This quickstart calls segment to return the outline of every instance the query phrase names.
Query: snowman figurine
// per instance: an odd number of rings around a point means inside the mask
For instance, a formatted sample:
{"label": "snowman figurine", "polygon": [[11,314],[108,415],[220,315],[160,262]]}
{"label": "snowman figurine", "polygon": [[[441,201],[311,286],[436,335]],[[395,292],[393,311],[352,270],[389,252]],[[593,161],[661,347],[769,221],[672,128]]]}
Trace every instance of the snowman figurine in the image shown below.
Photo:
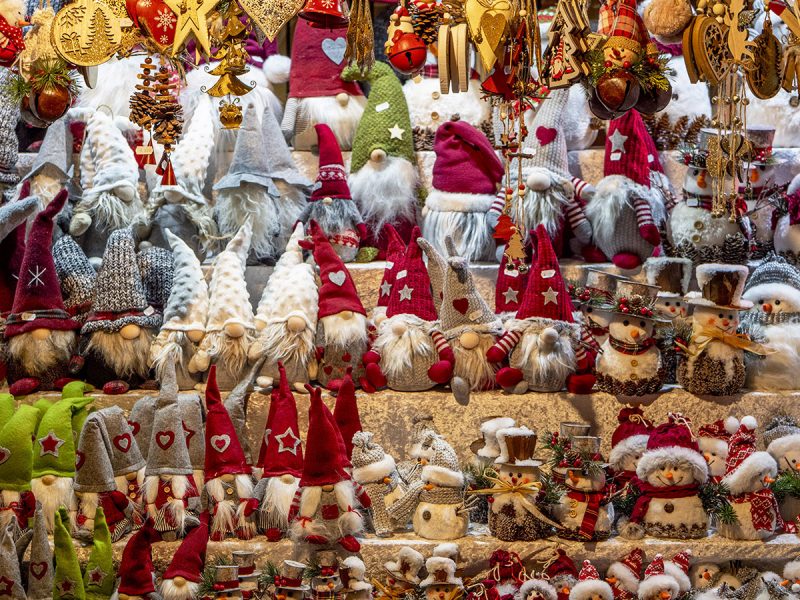
{"label": "snowman figurine", "polygon": [[746,164],[746,181],[739,184],[739,193],[745,201],[749,217],[753,227],[754,257],[761,258],[773,249],[774,225],[775,221],[773,217],[774,205],[770,200],[769,188],[775,185],[775,168],[780,163],[772,151],[776,128],[766,125],[747,126],[747,137],[753,148],[749,156],[749,160]]}
{"label": "snowman figurine", "polygon": [[562,524],[558,534],[562,538],[584,541],[595,541],[609,538],[614,512],[609,497],[610,487],[607,483],[606,470],[607,465],[600,454],[600,438],[593,436],[572,436],[567,442],[569,446],[561,459],[553,469],[554,473],[565,481],[566,493],[558,504],[553,507],[553,516]]}
{"label": "snowman figurine", "polygon": [[635,600],[640,583],[640,574],[644,556],[643,549],[636,547],[625,556],[617,560],[610,564],[607,570],[605,579],[611,586],[614,593],[615,600]]}
{"label": "snowman figurine", "polygon": [[306,600],[310,587],[303,582],[303,577],[304,573],[307,568],[305,564],[290,560],[283,560],[280,569],[279,574],[275,576],[273,581],[275,588],[272,596],[273,600]]}
{"label": "snowman figurine", "polygon": [[792,264],[797,264],[800,257],[800,173],[792,179],[786,191],[786,205],[781,215],[776,215],[773,237],[773,244],[775,252],[784,257]]}
{"label": "snowman figurine", "polygon": [[731,416],[723,420],[718,420],[713,423],[701,426],[697,432],[697,439],[698,445],[708,465],[710,479],[715,482],[719,482],[726,472],[726,464],[728,457],[728,444],[731,435],[739,429],[739,420]]}
{"label": "snowman figurine", "polygon": [[557,592],[551,583],[544,579],[537,579],[529,579],[522,584],[514,596],[514,600],[557,600]]}
{"label": "snowman figurine", "polygon": [[[800,490],[800,429],[794,419],[785,415],[779,415],[774,417],[764,432],[763,437],[767,452],[776,460],[778,472],[778,479],[782,484],[776,488]],[[782,518],[788,523],[795,523],[800,515],[800,494],[785,493],[775,497],[779,503]]]}
{"label": "snowman figurine", "polygon": [[651,562],[646,568],[644,574],[644,578],[638,587],[637,594],[638,600],[675,600],[679,595],[679,584],[673,576],[665,572],[664,560],[662,554],[656,554]]}
{"label": "snowman figurine", "polygon": [[602,346],[596,364],[597,389],[619,397],[641,397],[657,393],[662,387],[665,375],[664,367],[654,334],[656,323],[664,320],[656,317],[654,309],[658,287],[631,281],[620,281],[617,285],[617,291],[612,307],[612,316],[609,325],[609,338]]}
{"label": "snowman figurine", "polygon": [[463,583],[462,579],[456,576],[456,563],[451,558],[442,556],[433,556],[428,558],[425,564],[428,575],[419,585],[424,591],[424,600],[445,600],[457,597],[459,591],[463,591]]}
{"label": "snowman figurine", "polygon": [[782,257],[770,254],[761,262],[747,279],[742,298],[755,306],[742,315],[742,321],[749,331],[774,352],[766,356],[746,355],[746,385],[749,389],[768,390],[782,390],[795,389],[797,374],[800,370],[800,270],[790,264]]}

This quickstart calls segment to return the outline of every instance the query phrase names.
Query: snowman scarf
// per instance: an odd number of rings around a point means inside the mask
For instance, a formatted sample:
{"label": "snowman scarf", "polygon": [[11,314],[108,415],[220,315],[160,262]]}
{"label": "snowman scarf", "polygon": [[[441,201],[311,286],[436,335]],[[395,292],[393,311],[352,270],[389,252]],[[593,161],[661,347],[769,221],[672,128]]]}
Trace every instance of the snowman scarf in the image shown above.
{"label": "snowman scarf", "polygon": [[582,492],[575,490],[569,490],[566,495],[570,499],[586,504],[586,508],[584,514],[579,530],[580,535],[587,539],[592,539],[596,526],[599,515],[599,510],[600,506],[606,498],[606,493],[602,491],[592,492]]}
{"label": "snowman scarf", "polygon": [[775,518],[775,529],[779,531],[784,529],[784,524],[780,515],[780,511],[773,493],[771,489],[763,489],[758,491],[745,493],[737,495],[731,497],[731,501],[736,504],[750,502],[750,513],[753,526],[756,531],[772,531],[773,522],[773,518]]}
{"label": "snowman scarf", "polygon": [[658,487],[641,480],[637,477],[634,477],[630,484],[641,492],[634,505],[630,518],[630,522],[635,523],[640,523],[644,518],[648,510],[650,503],[653,498],[673,499],[696,496],[700,488],[699,484],[694,484],[666,487]]}

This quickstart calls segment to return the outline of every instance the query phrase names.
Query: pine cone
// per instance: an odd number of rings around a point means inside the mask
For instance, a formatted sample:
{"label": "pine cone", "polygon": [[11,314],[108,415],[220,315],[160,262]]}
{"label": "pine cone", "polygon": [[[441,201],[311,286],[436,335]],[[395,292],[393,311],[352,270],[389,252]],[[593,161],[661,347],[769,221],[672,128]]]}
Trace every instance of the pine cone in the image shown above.
{"label": "pine cone", "polygon": [[729,264],[746,264],[748,257],[748,243],[742,234],[739,233],[735,234],[727,234],[721,250],[721,262]]}
{"label": "pine cone", "polygon": [[426,9],[422,9],[414,3],[410,3],[410,12],[415,33],[420,36],[426,44],[435,44],[438,40],[438,30],[440,22],[440,12],[434,8]]}

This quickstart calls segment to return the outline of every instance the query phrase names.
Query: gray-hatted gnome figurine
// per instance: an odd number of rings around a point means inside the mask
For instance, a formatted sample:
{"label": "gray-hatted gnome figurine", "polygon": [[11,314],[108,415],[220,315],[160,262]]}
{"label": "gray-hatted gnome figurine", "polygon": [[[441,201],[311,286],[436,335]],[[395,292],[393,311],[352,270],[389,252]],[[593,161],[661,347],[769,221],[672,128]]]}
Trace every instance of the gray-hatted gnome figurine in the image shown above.
{"label": "gray-hatted gnome figurine", "polygon": [[452,379],[455,357],[437,323],[437,312],[432,298],[430,281],[418,241],[419,229],[415,227],[410,241],[395,273],[386,310],[386,318],[379,323],[377,336],[370,350],[363,357],[367,379],[377,388],[385,386],[397,391],[420,391],[430,389],[439,384],[446,384]]}
{"label": "gray-hatted gnome figurine", "polygon": [[[153,520],[154,526],[164,540],[171,540],[181,537],[198,522],[196,513],[200,503],[199,493],[192,474],[193,470],[189,452],[187,435],[182,406],[178,399],[178,392],[175,371],[167,367],[164,374],[153,420],[144,481],[144,498],[147,516]],[[201,432],[192,432],[196,437]]]}
{"label": "gray-hatted gnome figurine", "polygon": [[354,553],[359,551],[361,545],[355,536],[363,530],[363,519],[355,509],[358,501],[365,509],[370,507],[369,497],[351,478],[345,469],[350,467],[350,462],[345,453],[344,443],[331,413],[322,400],[321,389],[309,387],[310,396],[309,423],[302,477],[290,511],[290,533],[293,540],[319,549],[340,547],[345,551]]}
{"label": "gray-hatted gnome figurine", "polygon": [[353,369],[353,379],[359,381],[363,374],[362,357],[368,350],[369,336],[366,312],[361,302],[354,282],[350,273],[334,250],[322,229],[314,220],[308,226],[312,240],[301,240],[301,247],[312,250],[315,261],[320,271],[320,278],[316,340],[316,357],[319,364],[317,378],[320,384],[330,389],[337,388],[349,367]]}
{"label": "gray-hatted gnome figurine", "polygon": [[103,387],[105,393],[123,393],[131,387],[139,387],[149,376],[149,349],[162,320],[162,315],[148,303],[144,285],[136,259],[133,236],[130,228],[116,230],[110,235],[102,266],[96,282],[92,304],[92,310],[82,328],[81,353],[85,361],[83,372],[87,381],[96,386]]}
{"label": "gray-hatted gnome figurine", "polygon": [[217,380],[221,390],[231,390],[242,377],[248,360],[248,350],[255,337],[254,315],[250,302],[245,279],[246,259],[252,234],[252,224],[248,218],[223,251],[216,257],[209,286],[210,300],[206,331],[198,350],[190,361],[188,370],[206,372],[212,364],[218,365]]}
{"label": "gray-hatted gnome figurine", "polygon": [[9,392],[14,395],[25,395],[35,391],[53,389],[61,379],[68,377],[70,364],[77,350],[78,344],[77,330],[81,325],[71,317],[65,308],[51,250],[53,226],[53,220],[67,201],[67,190],[62,190],[34,220],[27,239],[12,309],[5,322],[5,337],[7,345],[4,361],[7,366],[6,376],[9,383]]}
{"label": "gray-hatted gnome figurine", "polygon": [[216,381],[216,364],[210,368],[206,389],[206,405],[207,409],[205,431],[205,479],[201,502],[204,508],[211,513],[211,540],[220,541],[229,536],[234,536],[244,540],[252,539],[256,532],[256,521],[255,514],[258,508],[258,501],[253,495],[253,483],[251,472],[229,414],[222,403]]}
{"label": "gray-hatted gnome figurine", "polygon": [[200,524],[187,534],[174,554],[169,565],[162,575],[159,591],[163,600],[192,600],[198,597],[198,593],[203,577],[203,571],[205,566],[207,546],[209,538],[209,524],[210,516],[208,512],[203,512],[200,516]]}
{"label": "gray-hatted gnome figurine", "polygon": [[332,131],[327,125],[319,124],[315,126],[319,142],[319,168],[317,177],[310,196],[307,214],[304,220],[317,222],[339,257],[345,262],[354,261],[362,242],[366,237],[366,227],[357,205],[353,199],[348,184],[341,151]]}
{"label": "gray-hatted gnome figurine", "polygon": [[28,600],[50,600],[53,592],[53,554],[48,537],[41,504],[37,504],[33,518],[32,529],[33,533],[30,544],[30,551],[28,565],[28,579],[27,596]]}
{"label": "gray-hatted gnome figurine", "polygon": [[26,594],[22,584],[22,579],[20,566],[21,558],[18,556],[11,528],[2,528],[0,531],[0,573],[0,593],[4,598],[12,600],[26,600]]}
{"label": "gray-hatted gnome figurine", "polygon": [[404,494],[405,488],[398,474],[394,458],[389,454],[377,443],[372,440],[373,436],[372,432],[358,431],[352,438],[353,445],[352,458],[353,467],[352,474],[353,479],[365,490],[370,499],[371,506],[370,511],[371,521],[376,535],[380,537],[388,537],[399,525],[393,521],[388,512],[389,507]]}
{"label": "gray-hatted gnome figurine", "polygon": [[161,380],[167,362],[174,363],[178,376],[179,389],[193,389],[200,379],[199,373],[192,372],[189,366],[205,334],[206,321],[209,309],[209,290],[200,262],[190,247],[170,230],[166,229],[164,233],[172,249],[172,256],[174,268],[173,280],[169,298],[166,305],[161,329],[151,345],[149,358],[157,380]]}
{"label": "gray-hatted gnome figurine", "polygon": [[4,460],[0,464],[0,528],[13,527],[15,540],[27,528],[36,508],[36,500],[31,490],[33,458],[33,439],[39,421],[40,413],[38,408],[25,404],[20,404],[9,419],[0,427],[0,446]]}
{"label": "gray-hatted gnome figurine", "polygon": [[299,434],[297,407],[284,370],[279,362],[279,384],[273,387],[269,411],[258,459],[256,464],[261,472],[261,477],[254,490],[253,495],[260,503],[258,515],[258,528],[271,541],[278,541],[287,532],[290,523],[289,514],[293,500],[298,489],[303,469],[303,449]]}
{"label": "gray-hatted gnome figurine", "polygon": [[389,65],[382,62],[376,62],[365,75],[356,65],[350,65],[341,73],[344,80],[366,79],[370,85],[368,100],[354,137],[348,183],[355,202],[366,224],[367,236],[363,245],[379,248],[378,258],[386,258],[388,239],[384,234],[384,224],[392,225],[404,241],[408,241],[416,223],[417,189],[419,181],[414,150],[413,133],[408,108],[400,82]]}
{"label": "gray-hatted gnome figurine", "polygon": [[303,224],[298,222],[285,249],[268,280],[255,314],[257,336],[247,353],[251,363],[264,354],[268,357],[260,371],[255,383],[261,388],[271,388],[279,376],[278,363],[282,363],[290,383],[295,390],[305,394],[304,385],[316,377],[317,371],[315,338],[316,334],[319,296],[313,265],[305,262],[299,242],[304,238]]}
{"label": "gray-hatted gnome figurine", "polygon": [[52,252],[56,273],[60,282],[65,308],[71,317],[83,325],[91,309],[92,297],[97,274],[83,250],[71,236],[63,235],[53,244]]}

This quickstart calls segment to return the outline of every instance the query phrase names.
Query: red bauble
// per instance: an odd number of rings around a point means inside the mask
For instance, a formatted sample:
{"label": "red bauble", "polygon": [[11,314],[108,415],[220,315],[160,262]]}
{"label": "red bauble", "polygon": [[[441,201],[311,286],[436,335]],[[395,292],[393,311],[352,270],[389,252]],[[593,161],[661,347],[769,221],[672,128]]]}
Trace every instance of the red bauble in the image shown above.
{"label": "red bauble", "polygon": [[427,55],[427,47],[425,43],[416,33],[398,31],[395,32],[388,55],[389,60],[393,67],[399,72],[408,75],[416,73],[424,66]]}
{"label": "red bauble", "polygon": [[590,88],[590,91],[588,99],[588,103],[591,111],[596,117],[602,120],[611,120],[620,115],[611,111],[600,101],[594,88]]}
{"label": "red bauble", "polygon": [[595,86],[598,98],[610,111],[617,113],[623,113],[630,109],[635,105],[639,98],[640,92],[640,87],[635,77],[630,73],[623,70],[618,70],[611,73],[607,73],[601,76]]}
{"label": "red bauble", "polygon": [[72,97],[68,89],[64,87],[52,85],[53,86],[46,86],[41,90],[32,92],[30,98],[30,108],[32,113],[38,118],[48,123],[51,123],[57,120],[66,113],[72,102]]}
{"label": "red bauble", "polygon": [[160,50],[164,50],[172,46],[176,32],[177,16],[162,0],[136,0],[134,12],[140,29],[153,40]]}
{"label": "red bauble", "polygon": [[668,88],[665,90],[654,89],[649,91],[642,90],[636,105],[636,109],[643,114],[653,114],[662,110],[668,105],[672,98],[672,90],[671,85],[667,82]]}

